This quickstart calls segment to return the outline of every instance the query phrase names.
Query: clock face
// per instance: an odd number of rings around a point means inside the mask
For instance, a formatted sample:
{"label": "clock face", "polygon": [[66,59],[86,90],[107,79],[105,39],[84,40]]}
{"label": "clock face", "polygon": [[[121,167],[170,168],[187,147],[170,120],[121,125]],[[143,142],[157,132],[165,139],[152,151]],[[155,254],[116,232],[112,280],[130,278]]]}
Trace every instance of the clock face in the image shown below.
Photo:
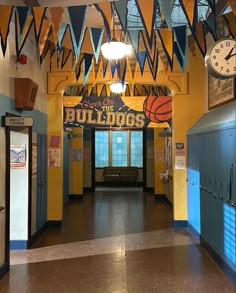
{"label": "clock face", "polygon": [[215,43],[209,50],[207,54],[205,59],[207,68],[210,74],[211,74],[216,77],[224,79],[230,78],[236,76],[236,40],[234,39],[222,39]]}

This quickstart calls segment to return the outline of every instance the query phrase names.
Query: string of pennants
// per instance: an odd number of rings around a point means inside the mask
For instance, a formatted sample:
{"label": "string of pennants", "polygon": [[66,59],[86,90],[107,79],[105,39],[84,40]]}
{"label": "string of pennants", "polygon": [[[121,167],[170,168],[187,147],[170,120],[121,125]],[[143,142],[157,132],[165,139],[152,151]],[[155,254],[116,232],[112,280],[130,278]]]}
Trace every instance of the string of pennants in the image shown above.
{"label": "string of pennants", "polygon": [[[15,24],[15,37],[16,57],[19,58],[32,26],[34,30],[35,40],[38,47],[40,57],[39,62],[43,62],[48,53],[51,57],[56,54],[59,67],[63,68],[69,59],[78,79],[82,71],[85,83],[94,63],[95,76],[101,69],[105,77],[109,65],[113,77],[117,72],[119,79],[124,80],[128,66],[126,59],[115,62],[109,62],[100,56],[100,50],[101,44],[111,39],[113,15],[112,2],[94,4],[97,10],[101,14],[104,24],[104,28],[90,27],[85,27],[88,5],[65,7],[34,7],[22,6],[0,5],[0,33],[2,53],[5,57],[11,20],[13,19]],[[204,57],[207,49],[206,42],[206,33],[210,32],[214,40],[229,36],[235,37],[235,18],[236,12],[234,1],[228,0],[233,13],[217,16],[215,10],[215,1],[207,0],[212,12],[205,21],[197,22],[197,0],[178,0],[189,25],[171,27],[171,14],[174,1],[158,0],[145,1],[141,0],[135,0],[138,12],[143,25],[143,29],[129,29],[127,17],[128,13],[128,0],[121,0],[113,3],[122,30],[114,33],[118,39],[126,39],[132,46],[141,74],[147,64],[155,81],[159,59],[166,74],[173,69],[173,61],[174,55],[182,71],[186,68],[188,49],[194,50],[194,42]],[[155,17],[158,3],[165,26],[155,30]],[[69,19],[68,23],[62,22],[66,13]],[[187,38],[189,28],[191,32],[191,38]],[[133,76],[135,67],[131,68]]]}

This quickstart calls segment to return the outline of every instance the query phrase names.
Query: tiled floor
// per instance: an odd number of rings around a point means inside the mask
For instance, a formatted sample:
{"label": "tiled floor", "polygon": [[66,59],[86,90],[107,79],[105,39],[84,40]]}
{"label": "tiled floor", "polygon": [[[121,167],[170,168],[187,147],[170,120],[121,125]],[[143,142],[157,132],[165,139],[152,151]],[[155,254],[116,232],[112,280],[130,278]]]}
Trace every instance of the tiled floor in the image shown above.
{"label": "tiled floor", "polygon": [[69,202],[65,209],[63,229],[49,229],[45,231],[34,245],[34,248],[27,251],[17,251],[11,252],[11,271],[0,282],[0,292],[12,292],[16,293],[33,292],[53,292],[116,293],[124,292],[132,293],[199,292],[203,293],[212,292],[235,292],[235,288],[207,253],[185,229],[175,230],[171,228],[171,206],[164,201],[155,201],[151,193],[144,193],[139,189],[121,189],[117,190],[104,189],[98,189],[95,193],[86,195],[83,200],[74,200]]}

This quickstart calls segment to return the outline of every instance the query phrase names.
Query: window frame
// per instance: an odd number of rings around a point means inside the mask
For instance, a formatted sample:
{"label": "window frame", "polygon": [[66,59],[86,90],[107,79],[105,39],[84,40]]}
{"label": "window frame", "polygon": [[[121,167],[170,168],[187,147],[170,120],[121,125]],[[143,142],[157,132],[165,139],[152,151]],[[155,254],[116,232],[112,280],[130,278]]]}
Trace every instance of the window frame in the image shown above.
{"label": "window frame", "polygon": [[[110,167],[112,167],[112,132],[115,131],[127,131],[128,135],[127,136],[127,167],[130,167],[131,165],[131,131],[138,131],[142,133],[142,138],[141,138],[143,141],[143,137],[144,133],[143,129],[137,128],[139,129],[127,128],[116,128],[108,129],[100,128],[96,128],[95,131],[95,146],[96,144],[96,132],[99,131],[107,131],[108,133],[108,162],[109,160],[108,165]],[[106,166],[101,167],[97,167],[96,164],[96,152],[95,155],[95,168],[98,169],[100,168],[101,169],[105,167]],[[142,166],[137,167],[139,168],[143,168],[143,158],[142,159]],[[142,149],[142,157],[143,157],[143,153],[144,149]]]}

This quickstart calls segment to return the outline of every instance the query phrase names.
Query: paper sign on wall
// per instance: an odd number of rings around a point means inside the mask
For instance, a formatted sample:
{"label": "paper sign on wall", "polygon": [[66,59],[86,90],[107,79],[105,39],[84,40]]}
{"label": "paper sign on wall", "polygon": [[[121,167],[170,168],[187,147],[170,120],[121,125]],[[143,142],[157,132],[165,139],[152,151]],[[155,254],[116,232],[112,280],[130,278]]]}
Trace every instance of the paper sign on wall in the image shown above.
{"label": "paper sign on wall", "polygon": [[185,156],[176,156],[175,159],[175,169],[185,169]]}
{"label": "paper sign on wall", "polygon": [[10,148],[10,164],[11,168],[16,169],[21,168],[25,168],[26,164],[26,145],[11,145]]}
{"label": "paper sign on wall", "polygon": [[61,167],[61,149],[52,148],[48,150],[48,167]]}

